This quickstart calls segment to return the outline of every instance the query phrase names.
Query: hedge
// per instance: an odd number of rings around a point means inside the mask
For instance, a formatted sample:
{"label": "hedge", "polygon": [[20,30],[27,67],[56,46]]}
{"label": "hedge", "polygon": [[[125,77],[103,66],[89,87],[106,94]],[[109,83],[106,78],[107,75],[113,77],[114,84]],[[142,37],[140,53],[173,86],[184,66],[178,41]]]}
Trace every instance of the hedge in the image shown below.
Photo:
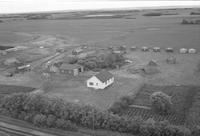
{"label": "hedge", "polygon": [[101,111],[93,107],[86,105],[81,105],[67,102],[62,99],[52,97],[42,94],[19,93],[17,94],[13,94],[0,99],[0,113],[8,115],[12,117],[30,122],[39,127],[52,127],[61,129],[66,130],[77,131],[79,127],[83,127],[99,129],[103,129],[121,132],[134,134],[144,136],[190,136],[192,132],[188,129],[183,127],[170,125],[171,124],[161,122],[157,122],[152,120],[144,121],[137,117],[131,120],[124,117],[121,117],[117,115],[112,114],[107,111]]}

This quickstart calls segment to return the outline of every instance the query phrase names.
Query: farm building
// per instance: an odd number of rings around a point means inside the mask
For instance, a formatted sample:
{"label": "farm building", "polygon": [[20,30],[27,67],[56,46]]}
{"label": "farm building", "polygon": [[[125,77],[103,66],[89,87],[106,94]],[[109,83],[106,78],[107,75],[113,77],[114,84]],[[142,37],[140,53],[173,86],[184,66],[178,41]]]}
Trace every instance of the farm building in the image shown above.
{"label": "farm building", "polygon": [[83,52],[83,49],[79,48],[77,48],[72,51],[72,55],[77,55]]}
{"label": "farm building", "polygon": [[160,52],[161,51],[160,47],[153,47],[153,51],[156,52]]}
{"label": "farm building", "polygon": [[145,66],[143,70],[144,70],[144,73],[150,75],[158,73],[160,73],[160,71],[158,65],[155,61],[151,60],[152,61],[148,61],[150,62]]}
{"label": "farm building", "polygon": [[66,74],[76,76],[80,73],[84,71],[83,66],[76,64],[67,64],[65,63],[61,65],[60,68],[60,73],[62,74]]}
{"label": "farm building", "polygon": [[143,46],[141,50],[145,52],[150,50],[149,49],[149,48],[145,46],[144,47]]}
{"label": "farm building", "polygon": [[96,75],[93,76],[87,80],[87,87],[93,88],[96,89],[104,89],[114,83],[114,77],[110,72],[106,71],[102,71]]}
{"label": "farm building", "polygon": [[169,53],[170,53],[174,52],[173,48],[166,48],[165,51]]}
{"label": "farm building", "polygon": [[132,51],[134,51],[138,48],[136,46],[132,46],[130,49]]}
{"label": "farm building", "polygon": [[186,48],[182,48],[178,51],[182,54],[188,53],[187,52],[188,50]]}
{"label": "farm building", "polygon": [[188,50],[188,53],[193,54],[197,53],[196,49],[191,48],[191,49]]}

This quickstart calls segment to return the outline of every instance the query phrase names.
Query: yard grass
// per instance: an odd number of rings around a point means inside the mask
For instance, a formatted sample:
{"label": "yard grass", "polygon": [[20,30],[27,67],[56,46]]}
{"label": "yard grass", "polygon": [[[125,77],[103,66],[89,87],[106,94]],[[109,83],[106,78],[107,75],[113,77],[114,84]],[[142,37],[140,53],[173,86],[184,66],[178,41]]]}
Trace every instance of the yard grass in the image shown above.
{"label": "yard grass", "polygon": [[145,85],[140,91],[137,95],[134,101],[134,105],[146,106],[149,107],[151,106],[150,99],[150,95],[154,92],[161,91],[169,95],[171,98],[173,105],[173,111],[168,115],[159,115],[150,110],[139,108],[134,108],[132,107],[128,109],[124,113],[124,115],[129,117],[130,118],[136,116],[140,116],[144,119],[152,118],[159,121],[166,120],[168,120],[170,123],[178,125],[183,125],[188,114],[188,110],[189,110],[193,103],[193,99],[199,87],[195,86],[161,86],[149,85]]}
{"label": "yard grass", "polygon": [[114,102],[122,96],[131,94],[135,92],[137,92],[137,90],[141,85],[141,81],[135,79],[120,77],[115,76],[115,83],[103,90],[95,90],[87,87],[86,85],[86,81],[89,77],[84,77],[78,76],[80,77],[76,77],[66,80],[58,81],[54,84],[52,86],[50,90],[44,90],[47,94],[56,96],[61,97],[66,100],[72,102],[77,102],[92,105],[104,110],[109,108]]}

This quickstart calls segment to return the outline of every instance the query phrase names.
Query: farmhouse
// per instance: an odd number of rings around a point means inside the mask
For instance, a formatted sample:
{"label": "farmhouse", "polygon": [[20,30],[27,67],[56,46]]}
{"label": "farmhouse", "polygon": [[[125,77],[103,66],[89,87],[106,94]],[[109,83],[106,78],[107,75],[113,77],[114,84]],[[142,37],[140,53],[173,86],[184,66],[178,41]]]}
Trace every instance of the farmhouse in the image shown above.
{"label": "farmhouse", "polygon": [[67,64],[65,63],[61,65],[60,68],[60,73],[62,74],[66,74],[76,76],[80,73],[84,71],[82,66],[77,64]]}
{"label": "farmhouse", "polygon": [[106,71],[102,71],[96,75],[93,76],[87,80],[87,87],[93,88],[96,89],[104,89],[114,83],[114,77],[110,72]]}

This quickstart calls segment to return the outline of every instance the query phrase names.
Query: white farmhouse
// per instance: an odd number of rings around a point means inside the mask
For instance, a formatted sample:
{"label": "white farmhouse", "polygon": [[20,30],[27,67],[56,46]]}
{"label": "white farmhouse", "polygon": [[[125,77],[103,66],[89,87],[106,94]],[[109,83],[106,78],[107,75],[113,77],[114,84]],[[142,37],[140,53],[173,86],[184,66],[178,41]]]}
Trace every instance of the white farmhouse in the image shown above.
{"label": "white farmhouse", "polygon": [[87,80],[87,87],[93,88],[96,89],[104,89],[114,83],[114,77],[110,72],[106,71],[102,71],[96,75],[93,76]]}

